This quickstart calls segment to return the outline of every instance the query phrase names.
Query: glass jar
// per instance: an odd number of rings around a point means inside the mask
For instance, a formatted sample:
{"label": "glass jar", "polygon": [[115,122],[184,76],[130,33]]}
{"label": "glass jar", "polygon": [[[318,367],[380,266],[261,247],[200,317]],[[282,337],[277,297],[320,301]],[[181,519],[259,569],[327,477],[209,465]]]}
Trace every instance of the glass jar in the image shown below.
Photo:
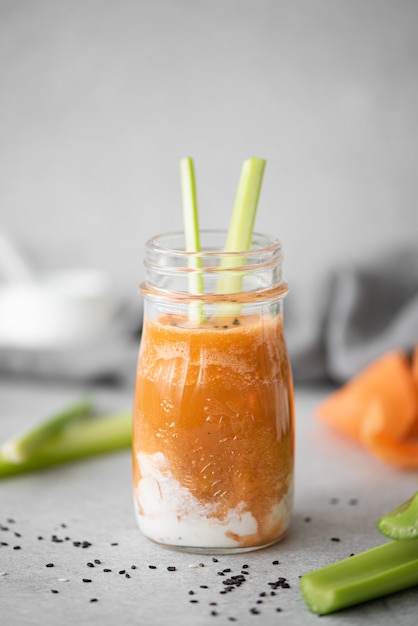
{"label": "glass jar", "polygon": [[293,385],[283,328],[282,303],[288,288],[282,277],[282,249],[279,241],[259,234],[254,234],[251,250],[238,253],[222,252],[227,234],[222,231],[201,231],[201,253],[185,252],[183,233],[164,234],[151,239],[146,246],[146,278],[140,288],[144,301],[144,320],[135,387],[133,439],[133,480],[136,517],[143,534],[153,541],[168,547],[200,553],[240,552],[262,548],[281,539],[289,525],[293,500],[294,430]]}

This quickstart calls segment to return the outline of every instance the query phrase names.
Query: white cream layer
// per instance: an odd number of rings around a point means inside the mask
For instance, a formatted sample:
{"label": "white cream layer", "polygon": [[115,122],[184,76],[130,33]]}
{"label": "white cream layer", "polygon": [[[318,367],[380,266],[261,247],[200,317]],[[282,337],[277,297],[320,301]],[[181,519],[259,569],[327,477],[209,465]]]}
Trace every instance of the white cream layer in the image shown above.
{"label": "white cream layer", "polygon": [[[173,477],[168,467],[167,460],[161,452],[150,455],[138,453],[137,457],[141,478],[138,484],[134,486],[135,507],[138,524],[144,535],[159,543],[187,547],[216,548],[232,548],[241,546],[234,536],[244,537],[258,532],[257,521],[250,512],[244,511],[245,503],[241,503],[234,509],[230,509],[226,517],[218,520],[216,513],[218,507],[217,503],[201,505],[188,489],[182,486]],[[286,529],[290,520],[292,501],[290,484],[288,496],[275,506],[271,515],[271,521]]]}

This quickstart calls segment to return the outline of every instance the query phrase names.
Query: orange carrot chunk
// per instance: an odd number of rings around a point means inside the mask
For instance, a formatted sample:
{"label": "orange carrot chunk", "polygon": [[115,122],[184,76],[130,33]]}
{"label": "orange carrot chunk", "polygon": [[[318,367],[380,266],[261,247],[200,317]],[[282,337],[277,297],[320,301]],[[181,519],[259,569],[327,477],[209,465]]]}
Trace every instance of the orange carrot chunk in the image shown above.
{"label": "orange carrot chunk", "polygon": [[[412,375],[414,380],[416,392],[417,406],[418,408],[418,344],[413,351],[412,362]],[[418,409],[417,411],[415,420],[410,430],[409,435],[413,437],[418,437]]]}
{"label": "orange carrot chunk", "polygon": [[410,469],[418,469],[418,438],[412,438],[397,440],[390,437],[386,427],[387,415],[385,415],[385,407],[381,403],[377,402],[370,407],[368,415],[366,415],[363,423],[362,434],[363,444],[372,454],[378,458],[401,468]]}
{"label": "orange carrot chunk", "polygon": [[363,444],[363,425],[366,418],[377,402],[381,407],[385,436],[390,440],[399,440],[409,435],[417,419],[418,407],[418,401],[416,387],[411,368],[405,353],[401,351],[392,351],[379,358],[367,367],[351,380],[332,394],[319,405],[317,411],[317,417],[358,442]]}

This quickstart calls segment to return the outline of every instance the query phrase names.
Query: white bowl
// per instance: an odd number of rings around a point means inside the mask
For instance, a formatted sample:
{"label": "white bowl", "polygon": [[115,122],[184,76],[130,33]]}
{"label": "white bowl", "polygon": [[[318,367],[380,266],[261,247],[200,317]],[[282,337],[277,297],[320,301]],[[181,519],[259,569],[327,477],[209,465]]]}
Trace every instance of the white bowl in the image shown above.
{"label": "white bowl", "polygon": [[0,345],[15,348],[50,348],[89,342],[104,336],[110,329],[114,315],[114,308],[112,304],[110,283],[106,275],[99,271],[87,269],[73,269],[46,274],[36,279],[3,283],[0,287]]}

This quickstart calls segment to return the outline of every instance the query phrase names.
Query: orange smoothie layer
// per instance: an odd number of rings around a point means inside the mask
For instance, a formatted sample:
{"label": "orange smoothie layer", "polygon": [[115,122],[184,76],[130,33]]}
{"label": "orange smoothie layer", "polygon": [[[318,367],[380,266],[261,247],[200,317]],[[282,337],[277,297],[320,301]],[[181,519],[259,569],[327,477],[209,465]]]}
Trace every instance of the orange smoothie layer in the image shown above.
{"label": "orange smoothie layer", "polygon": [[214,320],[189,329],[187,318],[172,316],[145,321],[138,365],[134,408],[133,463],[134,489],[139,524],[147,535],[159,542],[181,545],[216,547],[213,542],[228,546],[246,547],[268,545],[283,536],[289,522],[292,497],[294,443],[293,438],[293,392],[281,316],[246,316]]}

